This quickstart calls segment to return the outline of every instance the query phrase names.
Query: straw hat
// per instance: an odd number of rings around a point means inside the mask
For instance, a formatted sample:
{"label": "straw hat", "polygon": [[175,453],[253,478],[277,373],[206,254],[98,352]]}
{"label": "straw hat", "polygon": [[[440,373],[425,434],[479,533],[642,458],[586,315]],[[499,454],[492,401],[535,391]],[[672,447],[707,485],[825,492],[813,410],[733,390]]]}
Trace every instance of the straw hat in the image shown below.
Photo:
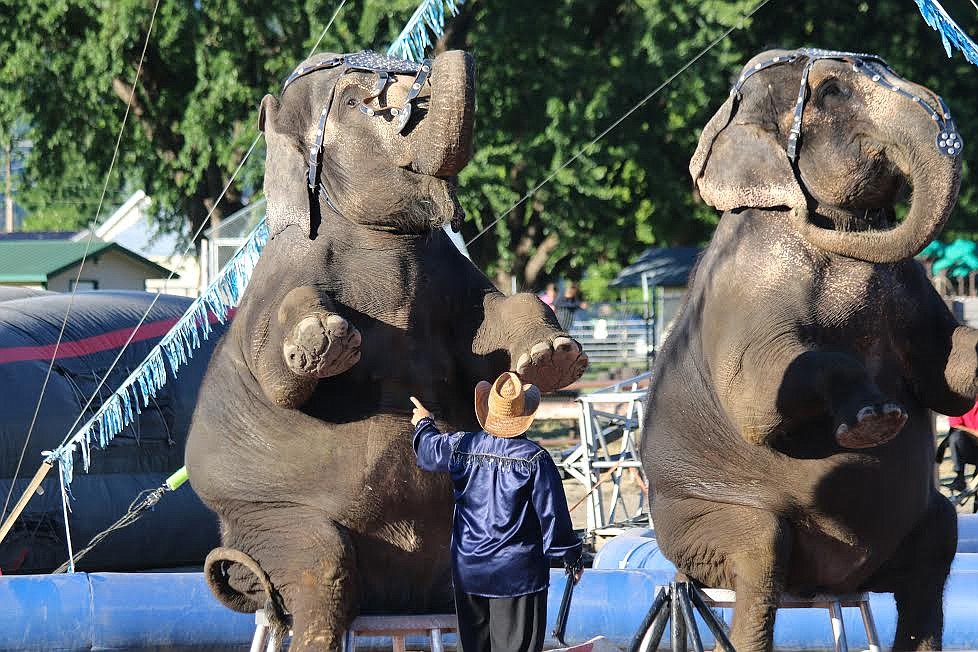
{"label": "straw hat", "polygon": [[475,407],[478,420],[483,429],[495,436],[509,438],[521,435],[528,429],[534,419],[541,397],[539,389],[533,384],[523,384],[519,376],[513,372],[504,372],[491,384],[482,380],[475,386]]}

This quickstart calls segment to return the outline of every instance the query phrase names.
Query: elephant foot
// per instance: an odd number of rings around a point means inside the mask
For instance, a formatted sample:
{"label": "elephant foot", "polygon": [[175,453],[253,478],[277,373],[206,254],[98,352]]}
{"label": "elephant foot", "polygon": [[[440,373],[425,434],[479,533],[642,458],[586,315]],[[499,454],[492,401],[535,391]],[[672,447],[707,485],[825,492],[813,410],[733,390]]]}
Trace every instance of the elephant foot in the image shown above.
{"label": "elephant foot", "polygon": [[543,392],[550,392],[567,386],[579,378],[588,366],[588,358],[577,341],[567,336],[560,336],[550,341],[540,342],[530,347],[528,351],[519,356],[515,370],[525,382],[533,383]]}
{"label": "elephant foot", "polygon": [[848,424],[844,422],[838,426],[835,436],[837,443],[846,448],[856,449],[869,448],[881,445],[893,439],[900,431],[908,419],[908,415],[902,407],[892,402],[866,406],[858,410],[854,424]]}
{"label": "elephant foot", "polygon": [[301,318],[284,340],[283,351],[287,366],[297,375],[307,377],[324,378],[337,375],[351,368],[360,358],[361,333],[343,317],[332,313],[320,312]]}

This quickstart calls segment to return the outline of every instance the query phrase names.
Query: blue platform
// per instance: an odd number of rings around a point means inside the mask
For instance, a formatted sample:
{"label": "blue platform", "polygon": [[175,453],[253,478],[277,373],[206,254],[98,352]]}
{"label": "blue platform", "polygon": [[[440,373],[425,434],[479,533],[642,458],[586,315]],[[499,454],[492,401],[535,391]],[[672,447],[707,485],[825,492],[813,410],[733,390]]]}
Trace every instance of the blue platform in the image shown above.
{"label": "blue platform", "polygon": [[[200,573],[81,573],[69,575],[0,576],[0,650],[220,650],[247,649],[254,631],[254,616],[230,612],[215,600]],[[670,582],[674,574],[673,566],[660,553],[649,530],[642,536],[623,535],[607,543],[575,591],[566,635],[569,642],[582,642],[601,634],[622,647],[627,645],[643,618],[659,585]],[[978,517],[961,517],[961,543],[945,593],[944,650],[978,649]],[[781,610],[777,619],[775,642],[777,649],[832,649],[832,630],[825,610]],[[882,642],[887,646],[895,634],[896,609],[891,595],[873,594],[870,601]],[[867,646],[858,611],[846,609],[845,623],[851,650]],[[555,570],[551,576],[547,632],[552,630],[564,584],[563,574]],[[713,645],[705,627],[700,627],[705,644]]]}

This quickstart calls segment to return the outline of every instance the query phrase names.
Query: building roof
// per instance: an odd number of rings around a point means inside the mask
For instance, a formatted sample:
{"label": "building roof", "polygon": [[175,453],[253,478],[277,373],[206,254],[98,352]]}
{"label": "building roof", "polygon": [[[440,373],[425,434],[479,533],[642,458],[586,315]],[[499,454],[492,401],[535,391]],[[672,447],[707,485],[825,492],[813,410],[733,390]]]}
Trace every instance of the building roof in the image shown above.
{"label": "building roof", "polygon": [[25,283],[46,282],[48,278],[74,266],[82,260],[88,246],[88,259],[112,251],[116,251],[165,277],[170,275],[171,271],[115,243],[98,241],[86,242],[76,242],[51,240],[0,241],[0,282],[11,283]]}
{"label": "building roof", "polygon": [[701,250],[695,247],[673,247],[667,248],[651,247],[646,250],[632,263],[620,272],[610,285],[614,287],[624,287],[641,286],[643,273],[649,286],[682,287],[687,285],[689,276]]}
{"label": "building roof", "polygon": [[0,233],[0,241],[14,241],[37,240],[70,240],[79,232],[71,231],[15,231]]}

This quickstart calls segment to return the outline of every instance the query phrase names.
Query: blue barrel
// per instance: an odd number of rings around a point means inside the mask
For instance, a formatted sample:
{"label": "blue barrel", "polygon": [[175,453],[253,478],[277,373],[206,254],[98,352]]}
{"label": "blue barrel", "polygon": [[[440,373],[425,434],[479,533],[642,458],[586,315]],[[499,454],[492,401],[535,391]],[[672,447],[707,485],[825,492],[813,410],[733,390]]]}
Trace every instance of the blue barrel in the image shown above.
{"label": "blue barrel", "polygon": [[[211,596],[201,573],[124,573],[82,574],[71,575],[0,576],[0,650],[77,650],[110,649],[144,650],[165,648],[196,649],[247,647],[254,632],[254,616],[228,611]],[[673,570],[588,569],[574,593],[565,639],[570,643],[581,643],[599,635],[624,648],[640,625],[658,587],[672,580]],[[959,555],[946,587],[944,649],[978,649],[978,573],[973,555]],[[826,610],[782,610],[778,614],[774,643],[778,649],[832,649],[832,634]],[[896,611],[891,595],[873,594],[870,599],[882,642],[887,643],[895,634]],[[548,604],[548,635],[553,629],[565,581],[562,571],[552,571]],[[858,610],[846,608],[845,622],[850,646],[867,646]],[[702,622],[699,628],[705,644],[714,644]],[[731,610],[722,610],[728,622]]]}
{"label": "blue barrel", "polygon": [[5,576],[0,579],[0,650],[75,650],[112,649],[207,648],[249,645],[254,631],[254,615],[231,612],[213,598],[201,573],[78,573],[74,574]]}
{"label": "blue barrel", "polygon": [[958,540],[957,551],[967,553],[978,553],[978,514],[971,514],[967,515],[959,515],[958,522]]}
{"label": "blue barrel", "polygon": [[[959,519],[959,545],[946,586],[944,608],[945,614],[944,649],[978,649],[978,556],[974,547],[978,542],[978,516],[962,515]],[[675,568],[659,549],[656,540],[645,531],[635,530],[609,540],[596,555],[593,567],[606,570],[647,570],[662,584],[674,578]],[[783,609],[778,612],[775,631],[775,648],[780,649],[831,649],[833,640],[827,609]],[[891,594],[870,594],[870,603],[881,641],[885,644],[893,640],[896,628],[896,607]],[[849,645],[867,647],[868,643],[858,609],[844,609],[844,619]],[[705,643],[714,643],[706,627],[700,622],[700,631]],[[732,609],[722,609],[723,617],[730,623]],[[646,606],[652,602],[650,596],[645,598]],[[642,599],[637,596],[630,596],[630,600]],[[665,635],[663,647],[669,639]]]}

